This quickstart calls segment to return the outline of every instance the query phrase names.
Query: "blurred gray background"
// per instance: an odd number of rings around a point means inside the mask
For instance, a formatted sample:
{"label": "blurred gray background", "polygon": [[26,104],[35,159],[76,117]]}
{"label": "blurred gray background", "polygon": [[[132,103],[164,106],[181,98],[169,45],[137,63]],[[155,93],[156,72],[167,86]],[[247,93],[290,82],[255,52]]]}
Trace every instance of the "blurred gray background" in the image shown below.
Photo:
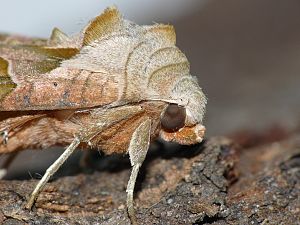
{"label": "blurred gray background", "polygon": [[[150,24],[154,22],[169,23],[175,25],[178,45],[190,60],[192,74],[198,76],[199,82],[208,98],[207,113],[204,122],[207,128],[209,136],[231,133],[243,129],[261,130],[276,124],[290,129],[299,125],[300,107],[300,0],[277,1],[273,0],[169,0],[162,1],[154,0],[111,1],[95,0],[61,1],[57,0],[47,1],[30,0],[24,1],[11,0],[1,4],[0,25],[0,31],[14,33],[25,34],[31,36],[48,37],[53,27],[58,27],[70,34],[76,33],[92,18],[97,15],[106,7],[115,4],[122,12],[126,18],[141,24]],[[42,153],[38,152],[29,156],[34,160],[38,157],[42,161]],[[52,151],[53,161],[60,152]]]}

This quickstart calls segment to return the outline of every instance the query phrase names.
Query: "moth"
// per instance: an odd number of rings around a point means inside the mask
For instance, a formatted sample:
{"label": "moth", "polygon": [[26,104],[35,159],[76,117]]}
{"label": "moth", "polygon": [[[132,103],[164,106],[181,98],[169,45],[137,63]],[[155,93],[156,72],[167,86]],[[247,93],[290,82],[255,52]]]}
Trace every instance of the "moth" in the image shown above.
{"label": "moth", "polygon": [[[54,145],[68,146],[61,156],[49,167],[29,197],[25,207],[31,209],[35,201],[50,177],[54,174],[77,147],[100,149],[107,154],[129,154],[132,169],[127,188],[127,211],[132,223],[137,225],[133,199],[134,187],[139,170],[145,158],[151,141],[159,137],[166,141],[171,141],[186,145],[202,142],[205,131],[202,121],[206,104],[206,98],[195,77],[190,74],[190,67],[187,58],[176,46],[176,36],[173,26],[160,24],[141,26],[124,19],[116,7],[110,7],[94,19],[77,35],[69,36],[55,28],[48,40],[5,35],[0,35],[0,135],[1,133],[0,154],[15,153],[24,149],[44,149]],[[5,167],[1,172],[5,174]]]}

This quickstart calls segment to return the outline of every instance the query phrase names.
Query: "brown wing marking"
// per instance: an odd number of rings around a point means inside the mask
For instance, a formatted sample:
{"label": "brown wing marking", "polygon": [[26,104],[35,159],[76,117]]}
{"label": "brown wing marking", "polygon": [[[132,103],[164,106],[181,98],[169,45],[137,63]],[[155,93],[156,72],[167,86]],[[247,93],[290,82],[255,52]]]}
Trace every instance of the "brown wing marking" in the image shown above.
{"label": "brown wing marking", "polygon": [[11,79],[8,72],[8,62],[4,59],[0,57],[0,100],[1,100],[8,94],[13,91],[16,87],[16,85]]}
{"label": "brown wing marking", "polygon": [[58,77],[54,74],[52,74],[54,78],[46,77],[37,80],[20,83],[13,92],[9,93],[0,103],[0,111],[38,110],[76,109],[83,108],[87,108],[106,105],[118,100],[119,96],[119,91],[117,82],[114,76],[108,76],[105,74],[76,69],[66,69],[60,68],[52,72],[53,73],[57,71],[57,75],[61,73],[68,74],[68,78]]}
{"label": "brown wing marking", "polygon": [[89,45],[91,43],[100,38],[113,32],[115,32],[119,30],[122,26],[122,18],[118,10],[114,7],[111,7],[106,9],[103,13],[92,20],[84,30],[83,33],[84,34],[83,41],[83,46]]}
{"label": "brown wing marking", "polygon": [[168,45],[175,45],[176,43],[176,35],[174,27],[172,25],[158,24],[154,24],[156,25],[147,26],[143,26],[145,30],[144,31],[144,35],[146,39],[151,38],[153,38],[160,42],[163,42],[167,44]]}

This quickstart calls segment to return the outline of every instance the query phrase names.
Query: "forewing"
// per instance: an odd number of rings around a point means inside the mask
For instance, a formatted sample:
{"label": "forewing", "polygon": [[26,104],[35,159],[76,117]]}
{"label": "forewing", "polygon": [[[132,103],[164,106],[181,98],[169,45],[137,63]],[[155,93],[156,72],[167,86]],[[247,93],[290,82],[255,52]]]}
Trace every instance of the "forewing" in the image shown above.
{"label": "forewing", "polygon": [[95,41],[106,35],[120,29],[121,23],[121,17],[118,11],[114,8],[110,8],[90,22],[80,35],[69,37],[55,27],[49,40],[33,39],[3,35],[0,36],[0,111],[41,110],[80,109],[106,105],[116,101],[119,97],[119,92],[118,88],[120,81],[120,74],[108,73],[107,70],[96,71],[92,69],[77,66],[72,63],[68,66],[62,66],[63,62],[82,56],[85,61],[89,62],[89,52],[81,52],[83,47],[87,47]]}

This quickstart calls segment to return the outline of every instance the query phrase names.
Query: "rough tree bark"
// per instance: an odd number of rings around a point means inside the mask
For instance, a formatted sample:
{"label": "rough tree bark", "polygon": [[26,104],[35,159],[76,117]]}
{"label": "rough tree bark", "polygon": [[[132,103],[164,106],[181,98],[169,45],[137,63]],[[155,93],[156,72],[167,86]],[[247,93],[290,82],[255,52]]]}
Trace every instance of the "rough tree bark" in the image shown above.
{"label": "rough tree bark", "polygon": [[[189,147],[183,147],[174,151],[164,151],[160,150],[152,151],[148,156],[139,177],[135,198],[138,218],[141,224],[237,224],[300,224],[300,133],[291,136],[279,142],[274,142],[245,149],[236,147],[233,141],[225,138],[211,138],[200,145]],[[28,211],[23,208],[26,196],[32,191],[37,181],[33,180],[14,181],[8,180],[0,181],[0,224],[130,224],[126,212],[126,195],[125,191],[130,169],[128,161],[123,164],[124,158],[120,158],[109,162],[108,167],[112,168],[111,164],[120,165],[126,165],[120,168],[86,174],[80,174],[70,177],[61,177],[49,183],[39,197],[32,211]]]}

